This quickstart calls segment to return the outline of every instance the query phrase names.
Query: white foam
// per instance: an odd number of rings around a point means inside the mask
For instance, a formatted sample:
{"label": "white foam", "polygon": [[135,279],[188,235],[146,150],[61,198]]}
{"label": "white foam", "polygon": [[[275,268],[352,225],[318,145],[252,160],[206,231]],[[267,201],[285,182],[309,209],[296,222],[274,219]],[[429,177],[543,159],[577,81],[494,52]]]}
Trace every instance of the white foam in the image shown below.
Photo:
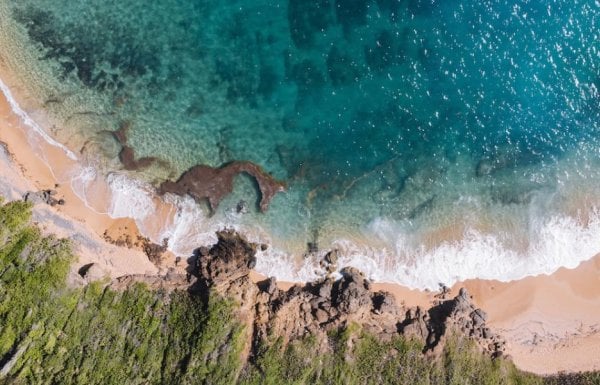
{"label": "white foam", "polygon": [[111,201],[108,213],[112,218],[131,218],[138,222],[142,222],[150,216],[157,210],[153,198],[153,192],[151,187],[138,180],[129,177],[123,174],[114,172],[107,175],[107,181],[110,187],[111,195]]}
{"label": "white foam", "polygon": [[[532,231],[529,246],[522,252],[506,246],[496,235],[483,234],[473,229],[466,230],[462,240],[454,242],[444,242],[436,248],[427,250],[421,246],[412,246],[408,236],[396,232],[394,239],[387,239],[390,248],[378,249],[366,246],[360,246],[348,240],[338,240],[334,246],[340,250],[342,255],[337,263],[339,267],[352,266],[360,269],[376,281],[397,283],[416,289],[437,289],[441,283],[449,286],[457,282],[475,278],[505,281],[509,281],[542,274],[550,274],[562,267],[573,268],[600,252],[600,210],[593,209],[588,225],[583,225],[575,218],[557,215],[531,224]],[[398,224],[379,218],[371,228],[383,236],[387,237]]]}
{"label": "white foam", "polygon": [[33,129],[35,133],[41,136],[45,141],[51,145],[59,148],[63,150],[69,158],[73,160],[77,160],[77,156],[71,151],[66,147],[49,136],[27,113],[22,109],[14,98],[10,90],[6,84],[0,79],[0,89],[4,95],[10,105],[13,112],[20,117],[23,123]]}
{"label": "white foam", "polygon": [[[363,234],[370,244],[385,245],[377,247],[358,243],[348,239],[339,239],[331,246],[341,251],[337,267],[354,266],[376,281],[397,283],[415,289],[438,289],[440,282],[449,286],[457,282],[475,278],[507,281],[519,279],[532,275],[549,274],[562,267],[572,268],[600,252],[600,210],[592,209],[585,225],[577,218],[561,215],[544,216],[544,211],[530,206],[529,229],[526,236],[530,243],[520,250],[505,242],[512,239],[510,235],[485,234],[472,228],[466,230],[459,241],[446,241],[434,248],[427,249],[419,243],[412,227],[405,224],[379,217],[365,227]],[[323,276],[326,272],[318,265],[323,253],[302,259],[274,246],[267,232],[259,228],[250,229],[235,224],[236,220],[226,215],[220,220],[209,216],[192,198],[167,194],[163,199],[177,210],[170,223],[166,223],[157,236],[146,235],[155,241],[169,238],[168,249],[177,255],[189,256],[198,246],[214,244],[217,240],[215,232],[224,228],[230,228],[242,232],[252,242],[271,244],[267,251],[259,251],[256,270],[267,276],[276,276],[279,280],[307,282]],[[143,222],[152,220],[156,208],[153,201],[154,193],[152,188],[123,174],[113,173],[108,176],[112,196],[109,214],[113,217],[133,217],[144,233]],[[84,169],[79,177],[83,182],[97,178],[94,169]]]}
{"label": "white foam", "polygon": [[271,246],[265,251],[259,251],[257,254],[257,263],[255,267],[256,271],[268,277],[276,277],[278,280],[292,282],[306,282],[313,281],[327,274],[318,264],[318,257],[313,255],[306,258],[299,262],[290,254]]}
{"label": "white foam", "polygon": [[97,170],[93,167],[89,166],[87,167],[76,167],[72,172],[73,176],[71,178],[70,182],[71,188],[78,197],[87,205],[88,201],[88,188],[90,183],[97,179]]}
{"label": "white foam", "polygon": [[171,194],[166,194],[163,198],[166,203],[172,205],[176,208],[176,212],[171,223],[166,224],[160,235],[161,239],[168,238],[168,250],[177,255],[190,256],[196,247],[214,245],[217,241],[216,232],[225,228],[240,230],[234,225],[219,221],[214,218],[210,218],[200,206],[189,196],[181,197]]}

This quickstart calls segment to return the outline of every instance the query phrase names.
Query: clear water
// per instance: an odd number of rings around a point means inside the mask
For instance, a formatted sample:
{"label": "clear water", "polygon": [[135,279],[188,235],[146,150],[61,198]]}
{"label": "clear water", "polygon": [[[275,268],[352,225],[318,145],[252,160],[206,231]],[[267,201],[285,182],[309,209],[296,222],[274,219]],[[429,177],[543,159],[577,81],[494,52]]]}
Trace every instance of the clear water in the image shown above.
{"label": "clear water", "polygon": [[128,175],[155,185],[199,163],[217,166],[232,160],[251,160],[288,183],[288,191],[275,197],[267,214],[258,213],[254,204],[245,216],[232,213],[239,199],[258,202],[256,187],[248,178],[238,177],[236,190],[210,218],[205,207],[181,203],[180,225],[167,231],[173,249],[185,253],[218,227],[233,226],[275,245],[259,262],[259,270],[292,280],[317,275],[311,258],[300,260],[308,242],[317,242],[321,249],[336,247],[345,251],[344,263],[357,265],[376,278],[425,288],[472,277],[510,279],[572,265],[600,251],[596,212],[599,194],[600,84],[600,3],[595,0],[516,1],[354,0],[243,0],[226,2],[206,0],[118,1],[6,0],[10,19],[30,44],[23,49],[38,51],[39,66],[51,69],[52,78],[44,81],[60,84],[43,107],[62,123],[55,125],[54,136],[93,158],[106,173],[121,168],[115,159],[120,148],[109,133],[125,121],[131,124],[130,141],[138,156],[159,156],[164,162],[147,170]]}

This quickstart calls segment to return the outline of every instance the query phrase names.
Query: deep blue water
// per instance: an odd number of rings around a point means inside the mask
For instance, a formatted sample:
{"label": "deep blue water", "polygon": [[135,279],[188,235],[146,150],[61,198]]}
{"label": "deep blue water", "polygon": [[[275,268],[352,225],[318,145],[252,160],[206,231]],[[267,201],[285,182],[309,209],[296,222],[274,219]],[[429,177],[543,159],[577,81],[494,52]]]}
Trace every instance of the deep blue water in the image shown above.
{"label": "deep blue water", "polygon": [[101,121],[69,120],[96,141],[108,160],[115,157],[119,149],[102,130],[115,130],[124,122],[131,124],[130,142],[140,156],[158,156],[169,165],[138,175],[155,184],[200,163],[217,166],[233,160],[251,160],[289,184],[288,192],[276,197],[268,214],[257,214],[254,206],[246,217],[227,215],[239,199],[257,201],[255,185],[241,177],[237,191],[208,222],[218,221],[252,229],[258,226],[276,239],[279,246],[317,242],[325,249],[338,239],[361,239],[384,233],[372,246],[400,255],[435,246],[446,237],[434,234],[472,230],[497,237],[505,249],[529,248],[549,217],[569,214],[572,191],[582,191],[588,201],[598,185],[597,159],[600,130],[600,5],[596,0],[514,1],[357,0],[221,1],[201,0],[107,1],[26,0],[13,3],[13,17],[25,28],[43,63],[56,66],[56,78],[69,79],[113,102]]}

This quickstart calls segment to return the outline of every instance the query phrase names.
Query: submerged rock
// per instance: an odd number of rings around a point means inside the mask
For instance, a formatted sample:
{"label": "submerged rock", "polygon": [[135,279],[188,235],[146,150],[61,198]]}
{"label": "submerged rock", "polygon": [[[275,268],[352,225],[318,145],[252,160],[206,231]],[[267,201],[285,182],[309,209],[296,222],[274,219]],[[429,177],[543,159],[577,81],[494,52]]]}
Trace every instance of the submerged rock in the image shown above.
{"label": "submerged rock", "polygon": [[262,212],[266,212],[270,202],[277,193],[285,191],[285,184],[277,180],[265,171],[259,166],[251,162],[243,161],[235,161],[218,168],[214,168],[206,165],[198,165],[191,168],[182,175],[176,182],[170,181],[166,181],[161,184],[158,190],[160,194],[172,193],[180,196],[189,195],[197,200],[207,199],[212,211],[216,210],[222,199],[233,191],[233,183],[236,176],[241,173],[246,173],[254,177],[257,182],[261,195],[260,203],[259,205]]}

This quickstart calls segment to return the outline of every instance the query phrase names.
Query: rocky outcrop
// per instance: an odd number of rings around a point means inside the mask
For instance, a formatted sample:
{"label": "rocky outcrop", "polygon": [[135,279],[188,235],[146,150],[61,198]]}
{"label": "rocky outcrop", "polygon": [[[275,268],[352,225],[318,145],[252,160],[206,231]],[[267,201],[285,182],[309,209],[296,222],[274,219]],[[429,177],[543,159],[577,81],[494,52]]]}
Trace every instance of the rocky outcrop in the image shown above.
{"label": "rocky outcrop", "polygon": [[44,203],[51,206],[60,205],[64,205],[66,200],[57,197],[58,193],[56,190],[50,189],[43,189],[45,190],[33,191],[27,191],[23,196],[23,200],[27,202],[31,202],[34,204],[40,203]]}
{"label": "rocky outcrop", "polygon": [[222,199],[233,191],[233,183],[236,176],[241,173],[246,173],[253,177],[257,182],[261,194],[260,205],[260,209],[263,213],[268,209],[269,203],[276,194],[285,190],[285,184],[277,180],[265,171],[259,166],[251,162],[245,161],[234,161],[217,168],[204,165],[198,165],[191,168],[182,175],[176,182],[170,181],[166,181],[161,184],[159,188],[159,194],[171,193],[182,196],[187,194],[197,200],[207,199],[213,212],[217,208]]}
{"label": "rocky outcrop", "polygon": [[[234,161],[219,167],[212,167],[205,165],[197,165],[184,172],[177,181],[164,181],[158,188],[159,194],[171,193],[182,196],[189,195],[197,200],[207,199],[212,211],[216,210],[223,198],[232,192],[234,179],[238,174],[247,173],[255,179],[258,185],[261,196],[259,207],[262,212],[266,212],[270,202],[276,194],[285,190],[285,184],[277,180],[258,165],[248,161]],[[128,143],[128,134],[131,127],[131,122],[123,120],[117,130],[110,132],[114,138],[121,146],[119,158],[125,170],[138,170],[147,168],[155,163],[165,166],[169,166],[165,162],[156,157],[148,157],[136,158],[134,150]],[[246,201],[241,201],[237,206],[238,213],[247,211]]]}
{"label": "rocky outcrop", "polygon": [[225,231],[218,233],[218,242],[211,249],[199,248],[190,262],[189,273],[196,277],[195,290],[205,293],[211,291],[233,299],[239,303],[241,318],[250,326],[249,343],[252,347],[272,335],[281,337],[284,343],[309,335],[316,336],[323,351],[328,349],[327,332],[353,324],[359,325],[362,329],[384,340],[388,340],[399,334],[418,340],[423,344],[423,351],[435,354],[441,350],[448,335],[456,333],[476,341],[483,351],[495,357],[503,355],[504,341],[486,326],[487,315],[471,302],[471,298],[464,288],[453,299],[445,299],[446,292],[430,309],[408,308],[399,305],[393,295],[384,291],[373,291],[369,280],[358,269],[346,268],[341,270],[340,280],[329,278],[303,285],[296,285],[285,291],[278,287],[274,277],[255,284],[249,278],[250,271],[255,264],[257,245],[250,243],[234,232]]}
{"label": "rocky outcrop", "polygon": [[165,274],[160,276],[156,275],[149,275],[143,274],[122,276],[115,279],[110,283],[110,287],[115,290],[123,290],[135,283],[142,283],[156,290],[172,291],[175,290],[187,290],[190,284],[189,276],[181,273],[170,268]]}
{"label": "rocky outcrop", "polygon": [[479,346],[481,350],[489,354],[493,357],[499,357],[504,354],[506,342],[503,338],[495,333],[486,325],[487,315],[482,309],[476,307],[472,302],[471,297],[465,288],[461,288],[457,296],[449,300],[441,299],[428,310],[426,315],[421,317],[422,321],[417,317],[407,317],[408,320],[413,320],[427,326],[428,333],[426,339],[426,348],[433,351],[438,351],[442,349],[445,343],[446,337],[454,333],[473,339]]}

